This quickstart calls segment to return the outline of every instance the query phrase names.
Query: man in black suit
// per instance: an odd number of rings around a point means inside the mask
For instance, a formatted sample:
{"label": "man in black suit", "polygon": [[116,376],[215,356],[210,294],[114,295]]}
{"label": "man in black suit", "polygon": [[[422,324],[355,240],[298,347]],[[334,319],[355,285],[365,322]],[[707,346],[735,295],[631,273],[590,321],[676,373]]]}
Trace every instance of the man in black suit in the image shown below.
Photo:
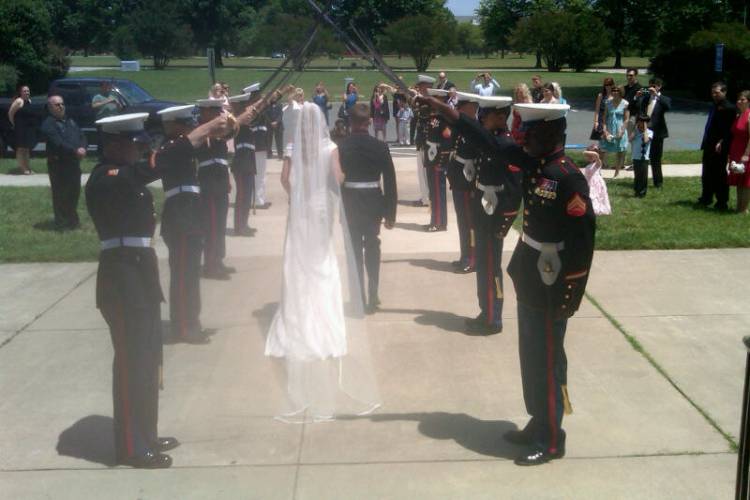
{"label": "man in black suit", "polygon": [[[358,271],[363,301],[366,305],[367,312],[373,314],[380,303],[378,293],[380,258],[380,241],[379,236],[381,220],[385,219],[385,227],[389,229],[394,228],[397,203],[397,192],[395,170],[387,144],[369,135],[370,113],[369,106],[364,103],[357,103],[350,110],[351,135],[343,139],[339,144],[339,152],[342,169],[345,174],[345,180],[342,190],[342,197]],[[367,271],[368,283],[366,296],[364,282],[364,267]],[[382,176],[382,191],[380,182]]]}
{"label": "man in black suit", "polygon": [[658,78],[651,78],[647,90],[641,89],[638,93],[640,114],[647,114],[650,118],[649,127],[653,132],[653,138],[651,142],[650,159],[652,171],[652,176],[654,185],[657,189],[661,189],[663,184],[662,165],[663,146],[664,140],[669,136],[667,125],[665,119],[665,113],[671,110],[671,99],[661,94],[661,90],[663,86],[662,80]]}
{"label": "man in black suit", "polygon": [[438,76],[438,80],[436,84],[435,88],[448,91],[451,87],[455,87],[455,85],[447,79],[447,74],[443,71],[441,71]]}
{"label": "man in black suit", "polygon": [[697,203],[708,207],[713,201],[714,195],[716,199],[715,208],[719,210],[727,210],[729,191],[726,168],[729,145],[731,138],[731,129],[735,116],[735,107],[726,99],[727,87],[723,82],[717,82],[712,85],[711,92],[713,104],[709,111],[701,146],[703,151],[702,162],[702,193]]}

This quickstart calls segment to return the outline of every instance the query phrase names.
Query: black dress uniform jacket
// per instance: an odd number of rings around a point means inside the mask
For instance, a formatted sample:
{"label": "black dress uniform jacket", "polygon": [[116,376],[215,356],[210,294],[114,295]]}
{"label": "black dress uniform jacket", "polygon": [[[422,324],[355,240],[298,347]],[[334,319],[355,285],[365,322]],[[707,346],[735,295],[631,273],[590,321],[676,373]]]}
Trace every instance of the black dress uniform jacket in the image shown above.
{"label": "black dress uniform jacket", "polygon": [[397,191],[395,171],[391,156],[386,144],[365,133],[354,133],[340,141],[339,146],[340,161],[345,174],[346,182],[379,182],[382,174],[383,182],[382,189],[342,189],[342,195],[348,218],[350,223],[366,222],[383,219],[394,223],[396,217],[397,203]]}
{"label": "black dress uniform jacket", "polygon": [[[426,134],[425,141],[426,145],[425,162],[425,166],[431,166],[446,165],[449,159],[448,158],[453,147],[452,132],[446,121],[442,116],[433,114],[428,119],[426,125]],[[436,145],[435,156],[431,159],[429,153],[431,149],[430,144]]]}
{"label": "black dress uniform jacket", "polygon": [[224,195],[228,193],[229,189],[229,177],[227,165],[217,163],[217,161],[227,161],[228,153],[226,142],[218,139],[211,139],[209,143],[197,149],[196,154],[199,166],[198,173],[202,193],[209,196]]}
{"label": "black dress uniform jacket", "polygon": [[256,175],[254,133],[249,126],[241,125],[238,133],[234,140],[235,152],[231,167],[232,172],[239,172],[252,175]]}
{"label": "black dress uniform jacket", "polygon": [[[162,179],[162,183],[165,193],[181,186],[199,186],[195,157],[195,150],[189,140],[184,135],[175,139],[167,141],[155,155],[155,166]],[[198,193],[186,191],[170,197],[165,201],[162,218],[161,235],[201,234],[202,230],[200,222],[200,199]]]}
{"label": "black dress uniform jacket", "polygon": [[467,191],[473,189],[473,180],[467,179],[464,173],[464,161],[474,161],[478,153],[477,148],[467,140],[462,134],[454,133],[452,151],[447,170],[447,178],[452,190],[459,191]]}

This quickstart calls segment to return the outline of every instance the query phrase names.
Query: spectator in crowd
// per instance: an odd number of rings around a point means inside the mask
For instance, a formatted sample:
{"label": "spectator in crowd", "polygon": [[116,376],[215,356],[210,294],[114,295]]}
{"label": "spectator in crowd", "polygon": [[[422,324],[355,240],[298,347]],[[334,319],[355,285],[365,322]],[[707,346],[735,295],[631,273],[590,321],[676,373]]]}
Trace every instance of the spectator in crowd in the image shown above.
{"label": "spectator in crowd", "polygon": [[713,104],[710,109],[705,127],[701,145],[702,152],[702,171],[701,178],[702,190],[700,198],[697,200],[700,205],[707,206],[711,205],[715,195],[716,201],[715,208],[723,210],[728,210],[729,188],[727,181],[727,159],[732,138],[732,128],[736,112],[734,105],[726,99],[727,87],[723,82],[715,82],[711,88],[711,93]]}
{"label": "spectator in crowd", "polygon": [[563,97],[562,92],[561,85],[557,82],[552,82],[550,83],[553,89],[553,95],[559,104],[567,104],[567,100]]}
{"label": "spectator in crowd", "polygon": [[652,130],[647,127],[650,120],[649,115],[641,114],[637,116],[633,135],[631,139],[631,147],[633,163],[634,177],[634,195],[639,198],[645,197],[647,193],[647,187],[648,167],[650,154],[651,142],[654,134]]}
{"label": "spectator in crowd", "polygon": [[390,117],[390,113],[387,96],[385,94],[385,89],[388,87],[381,83],[374,87],[370,103],[370,115],[372,119],[374,134],[375,137],[386,143],[386,127]]}
{"label": "spectator in crowd", "polygon": [[318,82],[315,88],[315,92],[313,98],[313,102],[320,107],[324,117],[327,125],[329,124],[329,110],[331,109],[331,105],[329,103],[329,95],[327,90],[322,82]]}
{"label": "spectator in crowd", "polygon": [[77,209],[81,188],[81,175],[80,162],[86,155],[86,144],[85,137],[78,126],[70,117],[66,116],[63,98],[58,95],[51,95],[48,99],[48,106],[49,115],[42,123],[41,130],[46,139],[47,166],[51,189],[55,229],[60,230],[70,230],[78,228],[80,224]]}
{"label": "spectator in crowd", "polygon": [[661,189],[663,185],[662,164],[663,145],[664,139],[668,137],[668,130],[665,118],[665,114],[671,109],[671,99],[663,95],[661,91],[663,86],[662,80],[658,78],[650,78],[648,88],[646,92],[642,88],[639,92],[639,112],[650,117],[649,127],[653,132],[653,136],[650,149],[650,161],[654,186],[658,189]]}
{"label": "spectator in crowd", "polygon": [[599,147],[596,145],[591,145],[584,151],[583,155],[587,164],[582,171],[587,180],[589,187],[589,193],[595,215],[607,215],[611,214],[611,208],[606,185],[601,173],[601,162],[599,154]]}
{"label": "spectator in crowd", "polygon": [[443,71],[441,71],[438,76],[438,79],[435,85],[435,88],[443,90],[448,90],[452,87],[455,87],[455,85],[447,79],[447,74]]}
{"label": "spectator in crowd", "polygon": [[399,125],[397,128],[399,144],[403,146],[410,144],[408,135],[409,125],[414,115],[408,101],[399,102],[399,109],[396,116]]}
{"label": "spectator in crowd", "polygon": [[[607,101],[611,98],[611,91],[614,86],[614,80],[610,77],[606,77],[603,82],[603,86],[601,91],[596,98],[594,107],[593,128],[589,139],[597,141],[603,139],[604,120]],[[602,168],[606,168],[607,163],[605,151],[601,151],[600,155],[602,163]]]}
{"label": "spectator in crowd", "polygon": [[731,129],[731,145],[729,150],[730,172],[728,179],[728,184],[737,187],[737,213],[747,214],[750,201],[750,97],[750,91],[746,90],[738,94],[736,105],[737,114]]}
{"label": "spectator in crowd", "polygon": [[628,105],[627,101],[622,98],[622,90],[619,86],[611,89],[612,97],[606,101],[604,113],[604,123],[602,131],[602,138],[600,141],[600,148],[608,153],[616,153],[614,178],[618,176],[620,170],[624,165],[625,150],[627,150],[628,138],[625,124],[628,120],[629,116]]}
{"label": "spectator in crowd", "polygon": [[[512,112],[511,135],[513,139],[517,144],[522,145],[525,133],[522,127],[522,120],[515,107]],[[515,86],[513,100],[514,104],[525,103],[532,103],[533,99],[528,87],[525,83],[520,83]]]}
{"label": "spectator in crowd", "polygon": [[540,75],[534,75],[531,79],[532,83],[531,94],[532,100],[534,103],[538,103],[542,101],[543,97],[543,89],[542,91],[543,84],[542,79]]}
{"label": "spectator in crowd", "polygon": [[448,94],[446,97],[446,103],[454,109],[457,107],[458,103],[457,88],[456,90],[455,86],[451,86],[448,90]]}
{"label": "spectator in crowd", "polygon": [[477,75],[471,82],[471,87],[475,93],[484,96],[492,96],[495,92],[500,90],[500,84],[488,72],[484,72]]}
{"label": "spectator in crowd", "polygon": [[348,136],[346,125],[346,122],[342,119],[338,119],[335,121],[334,128],[330,132],[331,139],[338,145],[340,141],[344,138]]}
{"label": "spectator in crowd", "polygon": [[8,173],[16,175],[29,175],[34,173],[30,167],[30,155],[31,151],[36,144],[36,131],[37,119],[34,115],[31,110],[30,88],[26,85],[22,85],[18,87],[16,94],[8,112],[8,119],[13,130],[15,144],[14,145],[17,163],[17,167]]}
{"label": "spectator in crowd", "polygon": [[274,94],[266,111],[269,125],[267,137],[268,142],[267,147],[267,158],[273,158],[273,142],[276,142],[277,153],[279,159],[283,159],[285,146],[284,139],[283,105],[279,102],[280,96]]}
{"label": "spectator in crowd", "polygon": [[358,99],[358,92],[357,85],[353,82],[349,82],[346,87],[346,92],[342,99],[343,104],[339,111],[339,118],[344,119],[346,123],[348,132],[349,128],[349,112],[356,103]]}
{"label": "spectator in crowd", "polygon": [[112,91],[112,86],[110,82],[103,81],[100,86],[100,93],[95,95],[92,99],[91,106],[96,112],[96,118],[97,120],[118,114],[121,107],[121,105],[119,101]]}
{"label": "spectator in crowd", "polygon": [[[398,116],[398,111],[401,109],[402,105],[408,101],[407,97],[400,88],[396,88],[393,93],[392,100],[392,115],[397,118]],[[397,135],[397,139],[401,137],[401,127],[404,126],[404,122],[396,118],[395,122]],[[406,122],[406,131],[405,133],[408,138],[409,135],[409,130],[410,122]],[[402,76],[398,78],[402,80]]]}
{"label": "spectator in crowd", "polygon": [[635,121],[639,112],[637,98],[636,96],[638,92],[642,87],[638,81],[638,68],[628,68],[626,71],[626,76],[627,82],[623,88],[623,98],[628,102],[629,116],[630,117],[627,123],[627,132],[631,137],[635,127]]}
{"label": "spectator in crowd", "polygon": [[558,104],[559,102],[554,94],[555,90],[553,84],[548,82],[544,84],[542,89],[543,97],[541,103],[552,104]]}

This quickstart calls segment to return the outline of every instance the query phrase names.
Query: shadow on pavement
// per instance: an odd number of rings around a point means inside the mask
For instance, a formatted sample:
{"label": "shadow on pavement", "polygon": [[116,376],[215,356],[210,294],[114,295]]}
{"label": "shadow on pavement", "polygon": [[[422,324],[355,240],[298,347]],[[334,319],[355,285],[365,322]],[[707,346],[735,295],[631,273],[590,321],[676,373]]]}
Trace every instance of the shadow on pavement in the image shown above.
{"label": "shadow on pavement", "polygon": [[414,321],[418,324],[426,326],[433,326],[449,332],[460,333],[469,336],[483,336],[483,334],[466,332],[465,322],[467,318],[450,312],[419,309],[379,308],[377,312],[382,313],[413,314],[416,315]]}
{"label": "shadow on pavement", "polygon": [[259,330],[264,337],[266,336],[271,324],[274,315],[279,305],[279,302],[271,302],[266,304],[262,307],[253,311],[253,317],[255,317],[258,322]]}
{"label": "shadow on pavement", "polygon": [[454,273],[455,269],[451,263],[447,261],[441,261],[433,259],[420,258],[416,259],[395,259],[383,260],[382,264],[398,263],[405,262],[417,267],[422,267],[434,271],[440,271]]}
{"label": "shadow on pavement", "polygon": [[[509,421],[499,420],[495,421],[481,420],[463,413],[431,412],[424,413],[380,414],[375,414],[365,417],[351,417],[351,419],[360,418],[369,418],[372,422],[407,421],[418,421],[418,430],[425,436],[433,439],[446,440],[452,440],[467,449],[483,455],[499,458],[513,459],[517,457],[522,448],[505,441],[502,437],[505,432],[512,430],[517,430],[517,425]],[[338,417],[342,420],[347,417]]]}
{"label": "shadow on pavement", "polygon": [[396,222],[394,227],[398,229],[402,229],[412,231],[425,232],[424,225],[415,223]]}
{"label": "shadow on pavement", "polygon": [[79,420],[60,434],[56,449],[59,455],[81,459],[111,467],[116,466],[113,433],[113,418],[99,415],[89,415]]}

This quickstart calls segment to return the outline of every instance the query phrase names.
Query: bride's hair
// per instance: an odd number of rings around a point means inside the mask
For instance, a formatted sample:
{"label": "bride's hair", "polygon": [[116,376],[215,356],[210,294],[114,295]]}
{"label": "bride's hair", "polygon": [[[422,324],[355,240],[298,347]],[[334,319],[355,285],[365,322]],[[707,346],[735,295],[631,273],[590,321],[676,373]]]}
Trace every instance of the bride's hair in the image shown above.
{"label": "bride's hair", "polygon": [[326,125],[324,116],[318,105],[310,102],[305,102],[301,109],[298,123],[301,159],[306,163],[318,160],[321,151],[321,147],[325,148],[330,140],[329,130]]}

